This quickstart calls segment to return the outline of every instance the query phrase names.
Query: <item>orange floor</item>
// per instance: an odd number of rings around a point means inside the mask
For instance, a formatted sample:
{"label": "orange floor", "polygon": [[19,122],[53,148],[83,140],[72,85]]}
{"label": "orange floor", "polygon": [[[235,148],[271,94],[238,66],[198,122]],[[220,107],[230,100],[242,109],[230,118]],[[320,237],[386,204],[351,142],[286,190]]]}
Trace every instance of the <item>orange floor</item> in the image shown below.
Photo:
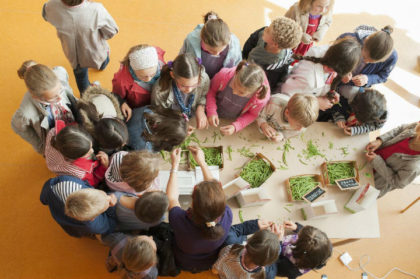
{"label": "orange floor", "polygon": [[[116,274],[108,274],[104,266],[107,249],[95,241],[87,239],[77,239],[67,236],[51,217],[48,209],[39,203],[39,194],[44,181],[53,176],[46,168],[43,158],[33,151],[31,147],[13,133],[10,127],[10,121],[25,92],[24,81],[17,79],[16,70],[24,60],[31,59],[50,66],[61,65],[68,70],[72,87],[77,91],[70,66],[64,56],[54,28],[42,19],[41,10],[44,0],[0,0],[1,49],[0,58],[1,67],[0,86],[4,100],[2,104],[0,128],[3,135],[0,139],[2,151],[0,174],[1,181],[0,192],[0,278],[119,278]],[[267,19],[282,15],[293,0],[200,0],[165,0],[145,1],[123,0],[104,0],[103,3],[120,27],[120,33],[110,41],[112,51],[110,64],[104,72],[91,71],[91,80],[99,80],[103,86],[110,89],[112,76],[129,47],[141,43],[155,44],[166,50],[166,60],[171,60],[178,52],[184,38],[201,20],[201,15],[212,9],[217,11],[243,43],[251,32],[264,25]],[[399,52],[398,73],[384,87],[396,100],[389,103],[393,117],[390,125],[394,126],[400,122],[420,120],[420,111],[417,106],[420,94],[417,84],[420,79],[417,66],[417,57],[420,53],[418,22],[419,4],[417,0],[404,1],[404,7],[398,6],[396,1],[392,2],[396,7],[385,6],[391,1],[372,0],[366,1],[358,0],[350,1],[337,0],[334,22],[323,42],[328,42],[344,31],[349,31],[361,23],[373,24],[379,28],[389,23],[397,27],[394,34],[396,48]],[[372,257],[367,269],[380,276],[395,266],[420,275],[420,244],[418,236],[420,232],[420,202],[403,214],[397,213],[420,194],[418,185],[411,185],[402,191],[394,191],[379,201],[381,238],[377,239],[366,239],[338,248],[350,252],[354,259],[352,266],[356,265],[360,256],[367,253]],[[324,272],[330,278],[360,278],[360,271],[351,272],[338,262],[336,252],[325,268],[318,272],[311,272],[301,278],[320,278]],[[195,275],[183,273],[178,278],[216,278],[208,272]],[[398,273],[393,273],[388,278],[410,278]],[[409,82],[401,82],[407,78]]]}

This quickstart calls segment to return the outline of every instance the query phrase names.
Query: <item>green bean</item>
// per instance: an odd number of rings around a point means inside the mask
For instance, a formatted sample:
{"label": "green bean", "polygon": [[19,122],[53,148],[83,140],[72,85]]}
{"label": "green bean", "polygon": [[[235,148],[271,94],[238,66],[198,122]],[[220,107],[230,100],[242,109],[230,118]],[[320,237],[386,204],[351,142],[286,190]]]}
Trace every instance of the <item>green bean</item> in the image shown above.
{"label": "green bean", "polygon": [[231,146],[228,146],[227,149],[229,160],[232,161],[232,157],[231,154],[233,150],[232,150]]}
{"label": "green bean", "polygon": [[325,158],[327,157],[319,151],[317,146],[314,144],[313,144],[312,140],[309,140],[307,143],[307,149],[303,150],[303,154],[304,154],[306,159],[309,159],[315,156],[319,156]]}
{"label": "green bean", "polygon": [[293,200],[302,200],[303,195],[305,194],[317,186],[320,183],[312,176],[300,176],[298,177],[290,178],[289,181],[290,188]]}
{"label": "green bean", "polygon": [[[212,166],[217,166],[222,167],[222,157],[221,153],[219,149],[215,147],[203,147],[202,149],[204,153],[205,157],[205,162],[206,160],[207,165]],[[189,157],[191,166],[194,167],[198,166],[198,165],[190,152]]]}
{"label": "green bean", "polygon": [[243,223],[244,222],[243,215],[243,211],[241,210],[239,210],[238,214],[240,222]]}
{"label": "green bean", "polygon": [[266,181],[273,171],[270,165],[262,159],[254,159],[247,163],[244,167],[240,175],[244,180],[250,183],[251,187],[251,188],[255,188],[260,187],[262,183]]}
{"label": "green bean", "polygon": [[327,171],[330,184],[334,184],[336,180],[353,177],[355,176],[354,169],[354,167],[352,163],[328,163],[327,166]]}

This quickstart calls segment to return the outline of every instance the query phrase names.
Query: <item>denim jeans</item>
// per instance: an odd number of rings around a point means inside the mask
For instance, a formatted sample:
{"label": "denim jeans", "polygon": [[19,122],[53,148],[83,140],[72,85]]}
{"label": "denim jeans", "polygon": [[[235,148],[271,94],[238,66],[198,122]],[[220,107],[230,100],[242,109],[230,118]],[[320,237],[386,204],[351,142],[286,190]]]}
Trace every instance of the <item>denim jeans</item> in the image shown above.
{"label": "denim jeans", "polygon": [[[88,75],[88,68],[83,68],[78,65],[76,69],[73,70],[77,85],[78,88],[81,95],[82,95],[85,90],[89,87],[91,83],[90,83]],[[108,64],[110,60],[108,55],[106,59],[101,66],[99,70],[104,70]]]}

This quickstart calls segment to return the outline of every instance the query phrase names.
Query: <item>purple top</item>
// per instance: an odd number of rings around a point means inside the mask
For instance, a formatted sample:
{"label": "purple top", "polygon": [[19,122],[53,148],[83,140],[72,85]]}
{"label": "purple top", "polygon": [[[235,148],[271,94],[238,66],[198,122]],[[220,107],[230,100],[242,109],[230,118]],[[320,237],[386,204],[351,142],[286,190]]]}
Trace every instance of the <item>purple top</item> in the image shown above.
{"label": "purple top", "polygon": [[212,240],[204,239],[201,234],[201,231],[188,216],[186,211],[177,206],[172,208],[169,212],[169,222],[174,232],[175,239],[174,246],[174,251],[176,262],[182,269],[197,272],[210,269],[218,257],[218,253],[228,234],[232,221],[232,210],[226,205],[225,211],[220,220],[219,223],[224,229],[225,233],[219,240]]}
{"label": "purple top", "polygon": [[218,55],[216,56],[209,53],[202,49],[201,50],[201,54],[202,64],[205,68],[206,72],[208,75],[210,79],[223,68],[223,64],[229,50],[229,45],[227,45],[225,49]]}
{"label": "purple top", "polygon": [[225,87],[223,91],[218,92],[216,96],[217,111],[219,118],[231,119],[235,119],[240,116],[241,112],[249,101],[250,97],[244,97],[233,94],[233,91],[231,85],[233,78],[229,82],[229,84]]}
{"label": "purple top", "polygon": [[312,19],[317,19],[321,17],[323,15],[315,15],[309,14],[309,18]]}

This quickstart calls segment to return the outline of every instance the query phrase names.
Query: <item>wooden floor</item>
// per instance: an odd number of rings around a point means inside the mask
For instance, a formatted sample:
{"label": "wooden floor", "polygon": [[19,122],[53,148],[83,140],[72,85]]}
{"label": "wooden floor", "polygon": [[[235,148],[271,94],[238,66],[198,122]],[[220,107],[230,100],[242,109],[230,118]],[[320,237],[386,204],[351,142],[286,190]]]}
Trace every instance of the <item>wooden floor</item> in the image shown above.
{"label": "wooden floor", "polygon": [[[67,236],[51,217],[48,209],[39,203],[39,195],[43,183],[54,175],[46,169],[44,159],[33,151],[31,147],[13,133],[10,127],[10,121],[25,92],[24,82],[18,79],[16,71],[24,60],[31,59],[50,66],[59,65],[64,66],[70,74],[71,86],[77,90],[71,67],[65,58],[53,27],[42,19],[41,11],[44,0],[1,0],[0,15],[1,36],[0,41],[0,58],[1,68],[0,85],[3,101],[0,112],[2,136],[0,140],[2,151],[0,174],[0,278],[118,278],[117,274],[108,274],[104,266],[107,250],[97,242],[89,239],[77,239]],[[170,61],[176,56],[184,38],[201,20],[201,16],[211,9],[217,11],[243,43],[251,32],[265,25],[267,20],[284,14],[293,1],[285,0],[194,0],[159,0],[151,1],[117,0],[104,0],[103,3],[120,27],[120,33],[110,41],[111,49],[111,61],[106,70],[102,72],[90,71],[91,81],[99,80],[104,87],[111,89],[111,79],[125,53],[132,45],[143,43],[158,45],[167,51],[165,58]],[[418,72],[417,57],[420,53],[418,22],[420,6],[417,0],[405,1],[357,0],[351,1],[337,0],[333,24],[323,42],[329,42],[344,31],[350,31],[359,24],[372,24],[379,28],[388,24],[395,25],[395,45],[399,55],[399,60],[389,82],[379,88],[387,95],[391,120],[384,129],[388,130],[400,123],[420,120],[420,112],[418,106],[420,77]],[[367,269],[379,277],[395,266],[420,275],[420,242],[418,236],[420,232],[420,202],[402,214],[398,212],[420,195],[419,185],[410,185],[402,191],[394,191],[379,201],[379,209],[381,237],[377,239],[365,239],[338,247],[340,251],[348,251],[354,259],[350,266],[355,267],[362,255],[367,254],[372,257]],[[320,278],[324,272],[330,278],[360,278],[360,271],[351,272],[337,261],[338,251],[333,256],[326,267],[318,272],[311,272],[301,278]],[[198,274],[182,273],[178,278],[215,278],[209,272]],[[410,278],[398,273],[394,273],[387,278]]]}

